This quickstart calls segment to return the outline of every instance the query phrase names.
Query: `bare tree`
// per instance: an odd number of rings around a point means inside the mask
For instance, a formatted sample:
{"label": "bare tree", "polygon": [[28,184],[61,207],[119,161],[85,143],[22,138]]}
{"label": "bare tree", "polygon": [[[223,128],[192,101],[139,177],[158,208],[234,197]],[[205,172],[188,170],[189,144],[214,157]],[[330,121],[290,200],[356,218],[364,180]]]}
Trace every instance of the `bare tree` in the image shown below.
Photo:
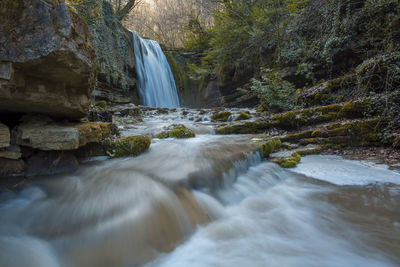
{"label": "bare tree", "polygon": [[113,7],[114,11],[116,15],[119,20],[123,20],[132,10],[140,4],[141,0],[109,0]]}
{"label": "bare tree", "polygon": [[182,46],[184,43],[187,32],[187,28],[185,27],[194,16],[200,18],[201,22],[204,26],[211,26],[213,23],[213,10],[216,8],[217,0],[147,0],[137,5],[134,12],[131,12],[124,20],[124,24],[129,28],[136,31],[141,35],[148,38],[156,40],[166,45],[175,47]]}

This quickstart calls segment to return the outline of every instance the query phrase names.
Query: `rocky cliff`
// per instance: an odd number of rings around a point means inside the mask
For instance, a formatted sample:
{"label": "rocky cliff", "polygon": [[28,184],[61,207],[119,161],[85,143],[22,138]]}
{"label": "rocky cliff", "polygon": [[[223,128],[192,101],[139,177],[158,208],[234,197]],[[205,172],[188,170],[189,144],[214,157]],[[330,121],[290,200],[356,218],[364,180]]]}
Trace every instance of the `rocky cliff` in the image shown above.
{"label": "rocky cliff", "polygon": [[27,113],[33,112],[74,119],[83,117],[88,112],[90,95],[93,89],[94,73],[93,69],[94,57],[94,52],[88,42],[88,32],[83,22],[77,18],[73,20],[70,16],[66,5],[57,1],[27,0],[21,1],[3,0],[0,5],[1,18],[0,25],[0,111],[3,115],[10,112]]}
{"label": "rocky cliff", "polygon": [[90,122],[95,116],[88,116],[91,104],[100,100],[116,103],[138,102],[135,78],[135,64],[133,54],[133,39],[131,35],[114,16],[111,6],[106,1],[88,0],[83,1],[43,0],[1,0],[0,6],[0,176],[16,175],[29,176],[51,174],[74,171],[78,166],[77,157],[87,150],[96,148],[103,156],[112,146],[117,134],[114,124],[107,122]]}

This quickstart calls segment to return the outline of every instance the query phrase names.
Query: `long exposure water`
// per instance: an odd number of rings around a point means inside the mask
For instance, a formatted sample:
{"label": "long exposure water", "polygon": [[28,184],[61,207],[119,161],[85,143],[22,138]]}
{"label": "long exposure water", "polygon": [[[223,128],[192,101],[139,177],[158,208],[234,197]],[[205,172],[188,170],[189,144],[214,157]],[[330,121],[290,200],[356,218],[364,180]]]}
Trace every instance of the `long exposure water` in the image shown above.
{"label": "long exposure water", "polygon": [[134,43],[134,50],[139,90],[144,106],[174,108],[179,107],[179,100],[173,75],[166,57],[163,52],[159,44],[155,41],[142,38],[136,32],[132,31]]}
{"label": "long exposure water", "polygon": [[261,160],[255,152],[257,136],[213,136],[213,126],[205,114],[201,122],[193,122],[200,111],[179,109],[161,114],[155,109],[148,109],[142,123],[129,125],[123,129],[123,135],[154,134],[173,123],[182,123],[197,132],[197,137],[189,139],[153,139],[149,151],[137,157],[87,162],[75,174],[40,178],[31,181],[15,192],[7,192],[0,195],[0,266],[64,266],[95,267],[102,266],[331,266],[400,266],[400,174],[380,167],[332,156],[305,156],[297,168],[286,170],[273,163]]}

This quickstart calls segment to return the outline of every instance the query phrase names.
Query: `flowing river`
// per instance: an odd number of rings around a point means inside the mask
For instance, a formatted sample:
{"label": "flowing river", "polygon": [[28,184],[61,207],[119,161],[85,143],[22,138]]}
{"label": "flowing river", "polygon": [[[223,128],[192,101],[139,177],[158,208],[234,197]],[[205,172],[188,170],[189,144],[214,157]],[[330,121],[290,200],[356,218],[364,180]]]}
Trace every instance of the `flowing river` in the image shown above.
{"label": "flowing river", "polygon": [[143,123],[129,125],[123,129],[123,135],[154,134],[172,123],[183,123],[197,133],[196,138],[153,140],[149,151],[138,157],[86,162],[75,174],[40,178],[31,181],[16,192],[7,192],[0,195],[0,266],[80,267],[141,266],[351,266],[400,266],[400,174],[381,167],[331,156],[306,156],[295,169],[282,169],[278,165],[262,160],[256,152],[257,136],[248,135],[224,136],[213,135],[213,124],[208,121],[206,113],[201,122],[192,122],[200,116],[197,110],[178,110],[161,113],[155,109],[147,109]]}

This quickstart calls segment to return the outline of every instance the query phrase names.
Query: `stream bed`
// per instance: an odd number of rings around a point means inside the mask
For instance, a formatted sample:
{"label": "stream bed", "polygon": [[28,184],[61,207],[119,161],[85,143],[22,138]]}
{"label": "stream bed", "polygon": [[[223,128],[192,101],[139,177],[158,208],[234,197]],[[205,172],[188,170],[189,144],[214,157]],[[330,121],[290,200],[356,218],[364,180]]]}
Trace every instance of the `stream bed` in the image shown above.
{"label": "stream bed", "polygon": [[197,132],[196,138],[182,139],[153,139],[149,151],[137,157],[86,162],[75,174],[38,178],[26,184],[16,192],[0,194],[0,266],[61,266],[98,267],[105,266],[330,266],[400,266],[400,174],[379,166],[348,160],[335,156],[310,155],[302,158],[301,162],[295,169],[283,169],[273,163],[261,160],[256,152],[257,136],[243,135],[218,136],[213,134],[213,125],[205,115],[197,122],[193,122],[200,116],[197,110],[185,111],[184,117],[180,108],[165,115],[149,108],[141,123],[121,127],[122,135],[155,134],[172,123],[181,123]]}

